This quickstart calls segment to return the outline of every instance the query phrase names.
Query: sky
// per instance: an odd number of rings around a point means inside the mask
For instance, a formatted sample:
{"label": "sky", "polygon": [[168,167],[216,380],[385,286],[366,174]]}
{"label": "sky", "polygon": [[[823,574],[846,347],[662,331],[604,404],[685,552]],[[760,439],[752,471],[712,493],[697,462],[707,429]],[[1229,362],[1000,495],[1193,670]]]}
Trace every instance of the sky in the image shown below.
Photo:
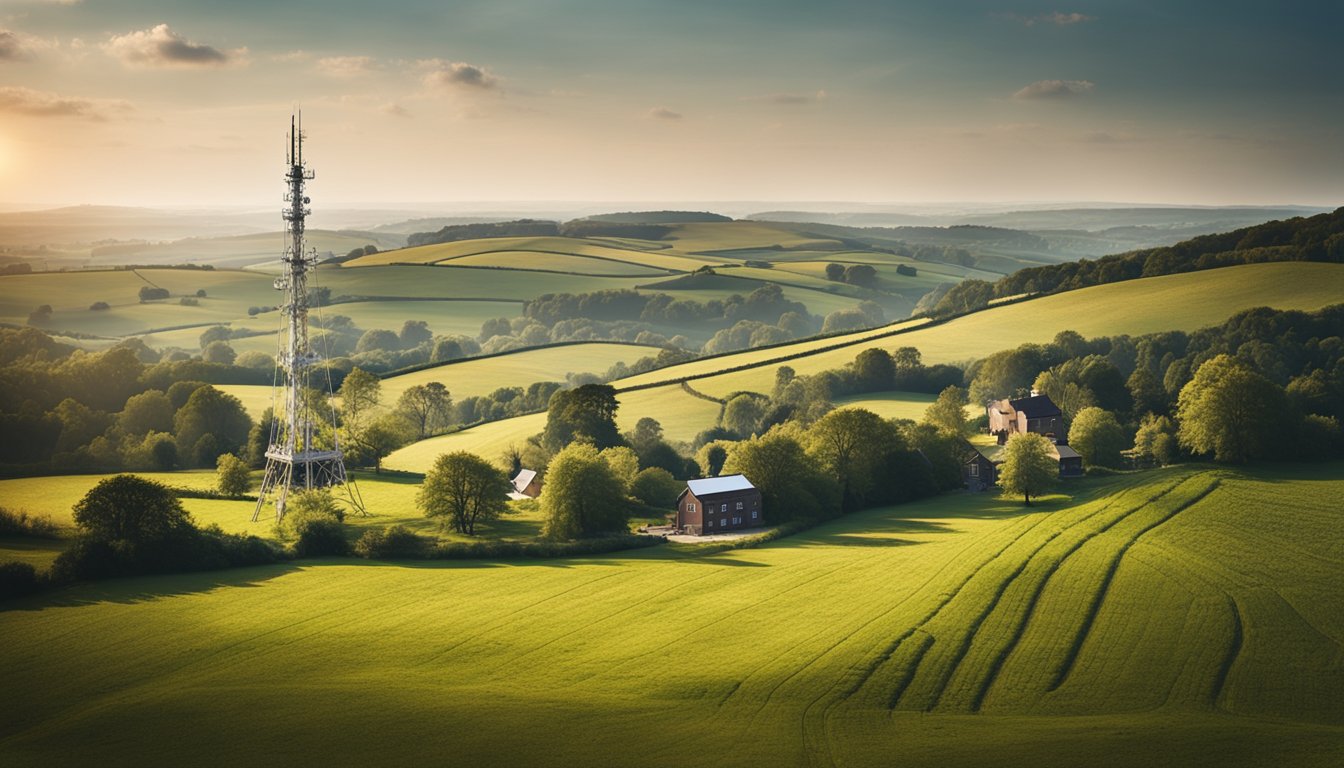
{"label": "sky", "polygon": [[1334,42],[1344,26],[1344,3],[1150,0],[1087,2],[660,0],[0,0],[0,204],[269,205],[278,196],[290,113],[302,107],[315,204],[514,201],[848,201],[880,203],[1105,201],[1174,204],[1340,204],[1344,199],[1344,83]]}

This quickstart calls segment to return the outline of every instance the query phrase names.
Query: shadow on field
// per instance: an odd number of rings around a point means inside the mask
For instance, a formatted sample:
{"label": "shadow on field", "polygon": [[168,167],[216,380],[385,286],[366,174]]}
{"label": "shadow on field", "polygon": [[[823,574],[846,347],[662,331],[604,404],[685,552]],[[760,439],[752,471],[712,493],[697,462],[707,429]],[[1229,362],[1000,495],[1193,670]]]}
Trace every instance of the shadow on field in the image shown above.
{"label": "shadow on field", "polygon": [[240,588],[257,587],[270,580],[303,569],[301,564],[285,564],[183,574],[154,575],[81,583],[51,592],[41,593],[28,598],[0,603],[0,611],[39,611],[49,608],[77,607],[108,603],[124,604],[128,605],[170,597],[207,593],[222,587]]}

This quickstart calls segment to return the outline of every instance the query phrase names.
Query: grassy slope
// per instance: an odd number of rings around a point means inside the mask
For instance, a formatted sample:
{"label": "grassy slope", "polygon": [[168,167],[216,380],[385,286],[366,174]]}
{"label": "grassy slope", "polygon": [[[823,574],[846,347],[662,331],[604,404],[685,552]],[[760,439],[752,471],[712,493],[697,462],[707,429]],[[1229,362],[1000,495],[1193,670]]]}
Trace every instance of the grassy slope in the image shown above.
{"label": "grassy slope", "polygon": [[696,763],[730,765],[1063,765],[1333,765],[1344,757],[1343,600],[1335,587],[1344,572],[1334,501],[1344,490],[1337,465],[1249,473],[1182,468],[1072,485],[1073,499],[1055,497],[1032,510],[982,495],[957,494],[922,503],[861,513],[764,548],[698,555],[677,546],[614,556],[535,562],[391,564],[315,563],[89,585],[28,601],[0,614],[7,650],[0,660],[10,710],[0,725],[0,752],[9,764],[315,762],[511,764],[685,764],[692,736]]}
{"label": "grassy slope", "polygon": [[[1072,329],[1086,336],[1147,333],[1162,330],[1192,330],[1221,322],[1236,312],[1258,306],[1311,310],[1340,301],[1344,293],[1344,265],[1313,263],[1278,263],[1251,265],[1117,283],[1072,291],[977,313],[941,325],[877,341],[874,345],[889,348],[912,346],[919,348],[926,363],[964,361],[1026,342],[1047,342],[1061,330]],[[792,346],[684,365],[617,382],[620,387],[702,373],[787,355],[793,350]],[[742,389],[769,391],[777,365],[767,364],[754,369],[696,380],[696,388],[715,396]],[[847,365],[865,345],[856,345],[787,362],[801,374]],[[868,338],[876,332],[866,332],[843,338]]]}
{"label": "grassy slope", "polygon": [[[382,403],[389,407],[395,406],[397,398],[409,387],[434,381],[443,382],[454,399],[487,394],[500,387],[513,386],[526,386],[539,381],[564,381],[567,373],[604,373],[616,361],[633,362],[642,357],[658,354],[660,348],[630,344],[597,344],[593,343],[527,350],[491,358],[475,358],[384,379],[382,385]],[[219,385],[218,388],[240,398],[251,415],[258,416],[271,403],[271,387],[263,385]]]}

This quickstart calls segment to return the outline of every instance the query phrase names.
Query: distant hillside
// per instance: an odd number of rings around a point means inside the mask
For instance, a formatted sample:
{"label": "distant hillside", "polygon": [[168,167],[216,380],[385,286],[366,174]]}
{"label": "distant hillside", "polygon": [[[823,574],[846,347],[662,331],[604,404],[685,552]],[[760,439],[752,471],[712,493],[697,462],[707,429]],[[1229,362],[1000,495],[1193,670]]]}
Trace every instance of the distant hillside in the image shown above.
{"label": "distant hillside", "polygon": [[669,224],[719,222],[729,222],[734,220],[729,217],[709,212],[681,211],[666,211],[630,212],[622,212],[589,216],[577,221],[587,221],[626,224]]}
{"label": "distant hillside", "polygon": [[521,219],[514,221],[452,225],[445,226],[435,232],[419,232],[410,234],[407,239],[408,247],[485,238],[510,237],[540,237],[561,235],[558,222],[546,220]]}

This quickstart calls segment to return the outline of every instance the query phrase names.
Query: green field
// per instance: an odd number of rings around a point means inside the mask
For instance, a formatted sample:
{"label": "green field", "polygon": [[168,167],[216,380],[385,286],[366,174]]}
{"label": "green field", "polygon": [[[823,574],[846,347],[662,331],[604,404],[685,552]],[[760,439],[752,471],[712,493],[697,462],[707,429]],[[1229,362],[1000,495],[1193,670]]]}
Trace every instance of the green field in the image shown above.
{"label": "green field", "polygon": [[1344,594],[1344,545],[1338,536],[1344,465],[1239,472],[1188,467],[1082,482],[1032,508],[971,493],[864,512],[760,548],[712,553],[674,545],[620,555],[537,561],[392,564],[331,561],[79,586],[15,604],[0,616],[6,647],[0,669],[11,705],[0,727],[0,751],[6,764],[365,763],[732,765],[1337,765],[1344,756]]}
{"label": "green field", "polygon": [[483,424],[452,433],[420,441],[395,451],[384,460],[383,465],[391,469],[425,473],[439,455],[456,451],[467,451],[475,453],[492,462],[498,461],[504,452],[512,446],[520,448],[528,437],[541,433],[546,425],[546,413],[537,413]]}
{"label": "green field", "polygon": [[[1125,334],[1135,335],[1165,330],[1192,330],[1220,323],[1238,311],[1260,306],[1288,309],[1314,310],[1338,302],[1344,294],[1344,265],[1291,262],[1248,265],[1115,283],[1076,290],[979,312],[937,326],[787,361],[799,374],[844,367],[867,345],[890,349],[909,345],[920,349],[925,363],[961,363],[1028,342],[1048,342],[1061,330],[1074,330],[1086,337]],[[758,365],[752,369],[695,380],[696,388],[718,398],[737,390],[770,391],[777,364],[770,362],[799,352],[845,341],[882,336],[879,330],[686,364],[615,382],[621,387],[688,376],[703,376],[728,367]]]}
{"label": "green field", "polygon": [[[555,381],[564,382],[568,373],[592,373],[601,375],[616,362],[632,363],[643,357],[657,355],[661,348],[630,344],[608,343],[581,343],[569,345],[525,350],[489,358],[472,358],[382,379],[382,404],[392,408],[402,393],[410,387],[435,381],[444,383],[454,399],[485,395],[502,387],[524,387],[539,381]],[[238,397],[252,416],[257,417],[270,405],[272,388],[268,385],[217,385],[218,389]]]}

